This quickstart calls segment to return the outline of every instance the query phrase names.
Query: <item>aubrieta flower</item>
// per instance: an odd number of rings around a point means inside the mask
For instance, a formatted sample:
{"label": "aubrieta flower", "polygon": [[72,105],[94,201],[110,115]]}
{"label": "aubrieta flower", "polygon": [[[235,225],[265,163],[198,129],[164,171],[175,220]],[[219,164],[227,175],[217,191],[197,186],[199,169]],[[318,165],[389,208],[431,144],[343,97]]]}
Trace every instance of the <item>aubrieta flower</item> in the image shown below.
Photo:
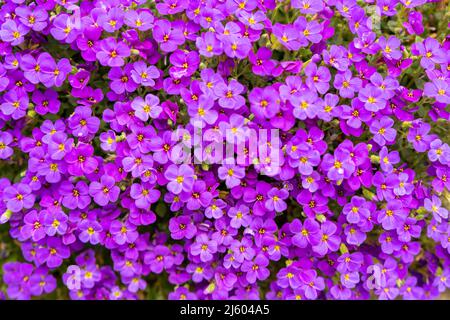
{"label": "aubrieta flower", "polygon": [[135,112],[136,117],[137,117],[143,121],[148,121],[149,117],[153,118],[157,118],[160,114],[162,112],[162,108],[160,106],[160,102],[158,97],[151,94],[145,95],[145,101],[142,97],[138,97],[131,102],[131,106]]}
{"label": "aubrieta flower", "polygon": [[[115,1],[77,2],[7,0],[0,9],[0,129],[0,222],[9,232],[2,244],[8,256],[11,243],[20,244],[20,252],[0,260],[1,273],[0,299],[34,299],[51,294],[59,299],[142,299],[155,294],[179,300],[306,299],[435,299],[450,286],[448,193],[450,189],[450,148],[446,133],[450,95],[448,26],[437,13],[443,5],[439,1],[405,0],[353,1],[293,0],[289,2],[243,0],[207,1],[163,0],[151,5],[144,1]],[[391,23],[378,31],[370,16],[374,12]]]}
{"label": "aubrieta flower", "polygon": [[96,203],[100,205],[105,205],[109,202],[115,202],[118,198],[120,191],[119,187],[116,186],[113,178],[109,176],[103,175],[100,180],[100,182],[94,181],[90,183],[89,189],[89,193],[93,198]]}
{"label": "aubrieta flower", "polygon": [[169,180],[169,182],[167,186],[170,191],[176,194],[178,194],[183,191],[187,192],[191,191],[194,181],[194,173],[193,169],[189,166],[185,164],[183,164],[179,167],[173,164],[167,168],[164,174],[165,178]]}

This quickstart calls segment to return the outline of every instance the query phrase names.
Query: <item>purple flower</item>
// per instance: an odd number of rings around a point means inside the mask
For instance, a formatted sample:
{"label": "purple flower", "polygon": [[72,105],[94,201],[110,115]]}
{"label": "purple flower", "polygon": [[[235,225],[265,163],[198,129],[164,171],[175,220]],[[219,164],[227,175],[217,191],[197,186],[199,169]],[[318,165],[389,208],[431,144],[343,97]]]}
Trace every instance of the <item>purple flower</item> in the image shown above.
{"label": "purple flower", "polygon": [[78,34],[78,30],[75,27],[77,23],[73,21],[74,17],[66,14],[61,14],[56,16],[52,22],[52,26],[53,26],[50,30],[51,35],[56,39],[68,43],[72,43],[76,38]]}
{"label": "purple flower", "polygon": [[400,157],[398,151],[394,151],[390,152],[388,151],[387,147],[384,146],[380,151],[379,155],[380,159],[380,166],[383,171],[387,173],[391,173],[393,171],[394,167],[393,165],[399,163],[400,161]]}
{"label": "purple flower", "polygon": [[103,39],[100,43],[99,51],[97,51],[96,56],[100,63],[105,66],[116,67],[120,67],[124,65],[124,59],[130,55],[130,49],[125,42],[119,41],[118,43],[114,38],[110,37],[110,38]]}
{"label": "purple flower", "polygon": [[109,230],[115,242],[120,245],[127,243],[134,243],[138,237],[139,234],[136,230],[136,226],[135,226],[127,221],[123,223],[119,221],[115,220],[111,222],[110,228]]}
{"label": "purple flower", "polygon": [[271,211],[275,210],[277,212],[282,212],[286,210],[287,206],[287,205],[284,200],[288,198],[289,194],[289,192],[285,189],[272,188],[268,193],[268,198],[265,203],[265,207],[269,210]]}
{"label": "purple flower", "polygon": [[195,241],[190,247],[190,253],[194,256],[199,256],[200,260],[203,262],[207,262],[212,260],[213,258],[213,254],[218,251],[217,250],[217,242],[214,240],[210,240],[206,234],[203,233],[197,236]]}
{"label": "purple flower", "polygon": [[85,137],[91,134],[95,134],[98,130],[100,125],[100,120],[96,117],[92,115],[92,110],[88,107],[84,107],[80,106],[75,109],[75,113],[70,117],[68,123],[69,127],[72,131],[73,135],[80,137]]}
{"label": "purple flower", "polygon": [[5,42],[10,42],[12,46],[16,46],[20,44],[24,41],[24,36],[29,32],[29,28],[28,28],[24,25],[22,23],[18,23],[18,24],[12,19],[8,19],[1,25],[0,32],[0,38]]}
{"label": "purple flower", "polygon": [[384,94],[382,90],[374,86],[369,84],[362,88],[359,92],[358,98],[363,102],[365,107],[368,111],[377,112],[380,110],[384,109],[386,106],[386,102]]}
{"label": "purple flower", "polygon": [[89,195],[89,189],[87,184],[83,181],[78,181],[75,186],[69,181],[63,181],[60,186],[60,192],[63,197],[62,204],[66,207],[70,209],[77,209],[75,208],[83,209],[87,207],[90,203],[91,199]]}
{"label": "purple flower", "polygon": [[378,120],[373,121],[370,127],[370,132],[374,134],[373,140],[378,144],[383,147],[386,143],[390,143],[394,142],[397,134],[396,129],[392,128],[394,121],[390,118],[385,116]]}
{"label": "purple flower", "polygon": [[345,205],[343,209],[343,212],[348,222],[356,224],[360,222],[361,218],[361,216],[369,216],[370,214],[370,208],[364,198],[358,196],[354,196],[353,198],[352,196],[351,202]]}
{"label": "purple flower", "polygon": [[334,79],[333,86],[334,84],[335,88],[339,89],[339,95],[344,98],[352,98],[354,97],[354,93],[359,91],[362,87],[362,80],[356,77],[352,77],[352,72],[349,70],[344,71],[346,72],[341,73],[337,73]]}
{"label": "purple flower", "polygon": [[328,91],[329,87],[329,83],[331,76],[329,70],[325,67],[321,66],[317,67],[315,63],[309,63],[305,69],[305,74],[307,77],[306,83],[309,87],[309,88],[317,90],[320,94],[324,94]]}
{"label": "purple flower", "polygon": [[185,39],[182,32],[179,28],[175,28],[169,20],[159,19],[155,24],[153,30],[153,37],[159,44],[162,51],[167,52],[172,52],[176,50],[178,46],[184,43]]}
{"label": "purple flower", "polygon": [[68,172],[73,175],[80,176],[92,173],[96,169],[98,165],[98,161],[93,157],[94,150],[92,146],[87,144],[79,144],[78,146],[73,148],[66,156],[65,160],[68,164]]}
{"label": "purple flower", "polygon": [[337,251],[339,247],[340,243],[340,237],[335,234],[337,230],[336,226],[333,222],[329,221],[325,221],[320,227],[321,231],[321,236],[318,244],[313,247],[313,251],[321,255],[325,255],[328,251],[329,252]]}
{"label": "purple flower", "polygon": [[194,171],[189,165],[183,164],[179,167],[175,164],[171,164],[167,169],[164,174],[165,178],[170,181],[167,185],[168,190],[175,194],[179,194],[183,191],[190,192],[192,189],[194,181]]}
{"label": "purple flower", "polygon": [[251,220],[251,216],[249,214],[249,209],[248,207],[244,205],[240,205],[239,207],[231,207],[228,212],[228,216],[231,218],[230,222],[230,226],[237,229],[241,227],[242,226],[246,227],[250,225]]}
{"label": "purple flower", "polygon": [[136,28],[141,31],[146,31],[152,28],[153,26],[154,18],[150,11],[148,10],[142,9],[138,11],[132,10],[127,10],[125,13],[124,18],[124,22],[129,26],[133,28]]}
{"label": "purple flower", "polygon": [[55,211],[51,212],[51,211],[46,212],[44,209],[41,213],[44,217],[43,220],[45,227],[47,236],[54,236],[55,234],[64,235],[66,232],[68,228],[68,223],[67,225],[68,217],[63,212],[59,211]]}
{"label": "purple flower", "polygon": [[241,106],[245,104],[245,99],[239,94],[243,92],[244,88],[237,80],[233,79],[227,84],[223,82],[218,83],[215,87],[214,90],[215,95],[220,99],[218,101],[220,106],[229,109],[237,109],[241,107]]}
{"label": "purple flower", "polygon": [[303,223],[299,220],[295,218],[289,225],[289,231],[295,235],[292,238],[292,244],[301,248],[305,248],[309,245],[314,246],[319,244],[321,237],[320,226],[317,222],[312,219],[307,218]]}
{"label": "purple flower", "polygon": [[423,33],[424,32],[424,28],[422,22],[423,17],[421,13],[417,11],[410,11],[407,21],[403,23],[404,28],[405,27],[409,34],[415,34],[419,35]]}
{"label": "purple flower", "polygon": [[450,103],[450,88],[447,82],[443,80],[439,79],[435,79],[431,82],[428,82],[424,84],[424,95],[435,98],[437,102],[448,104]]}
{"label": "purple flower", "polygon": [[225,54],[230,58],[242,59],[246,58],[251,50],[252,46],[250,41],[247,37],[243,37],[240,35],[232,35],[222,40]]}
{"label": "purple flower", "polygon": [[30,209],[34,204],[35,200],[35,196],[32,192],[31,188],[28,185],[21,183],[15,185],[6,187],[3,192],[3,198],[6,203],[6,207],[13,212],[20,212],[23,208]]}
{"label": "purple flower", "polygon": [[169,229],[171,233],[171,237],[176,240],[179,240],[184,238],[189,239],[193,238],[195,236],[197,229],[192,222],[190,217],[186,216],[178,216],[180,217],[175,217],[170,219],[169,224]]}
{"label": "purple flower", "polygon": [[138,61],[133,64],[133,68],[131,71],[131,77],[136,84],[140,84],[145,86],[152,87],[155,85],[155,80],[153,79],[157,79],[160,75],[159,71],[158,70],[155,66],[147,66],[146,62],[140,61]]}
{"label": "purple flower", "polygon": [[232,188],[240,184],[241,179],[244,178],[245,174],[245,168],[235,165],[230,164],[226,164],[218,168],[218,175],[220,179],[225,180],[225,182],[228,188]]}
{"label": "purple flower", "polygon": [[130,196],[135,199],[135,203],[138,208],[147,209],[154,203],[158,200],[161,194],[159,190],[155,190],[151,185],[147,184],[140,184],[134,183],[131,187],[130,192]]}
{"label": "purple flower", "polygon": [[4,102],[0,105],[0,109],[3,114],[11,117],[15,120],[19,119],[24,117],[28,108],[29,101],[28,96],[21,91],[17,90],[13,90],[4,94],[3,98]]}
{"label": "purple flower", "polygon": [[260,47],[255,55],[252,51],[249,54],[249,60],[252,64],[252,72],[257,75],[265,76],[266,75],[270,75],[274,69],[276,65],[275,60],[271,60],[272,52],[271,50],[265,47]]}
{"label": "purple flower", "polygon": [[100,223],[99,223],[95,220],[89,219],[88,219],[81,221],[79,224],[80,233],[78,236],[80,241],[84,243],[89,243],[93,245],[100,243],[100,234],[103,230],[103,229]]}
{"label": "purple flower", "polygon": [[321,165],[323,169],[327,171],[327,177],[332,180],[336,181],[344,179],[349,177],[355,170],[355,166],[353,162],[350,157],[350,151],[340,148],[335,150],[334,156],[329,154],[325,154]]}
{"label": "purple flower", "polygon": [[394,200],[387,203],[385,208],[379,212],[378,217],[378,222],[382,224],[383,228],[386,230],[392,230],[402,226],[405,220],[407,215],[403,207],[401,202],[397,200]]}
{"label": "purple flower", "polygon": [[428,134],[431,128],[429,124],[427,123],[422,122],[418,122],[418,123],[410,128],[408,133],[407,138],[409,142],[412,142],[414,149],[419,152],[424,152],[428,150],[430,142],[434,139],[429,135]]}
{"label": "purple flower", "polygon": [[262,254],[260,254],[255,257],[253,261],[248,260],[244,261],[241,267],[241,271],[246,272],[246,278],[249,283],[254,283],[258,280],[262,281],[268,278],[271,272],[266,268],[269,264],[269,260]]}
{"label": "purple flower", "polygon": [[35,112],[41,115],[44,115],[48,113],[54,114],[58,113],[61,104],[60,103],[57,92],[51,89],[47,89],[44,93],[38,90],[34,91],[32,95],[32,100],[35,105]]}
{"label": "purple flower", "polygon": [[170,250],[166,246],[158,245],[151,251],[145,254],[144,260],[146,264],[150,266],[151,271],[157,274],[161,273],[165,269],[170,269],[174,263],[174,259],[171,255]]}
{"label": "purple flower", "polygon": [[314,270],[306,270],[306,271],[302,273],[301,278],[302,284],[301,288],[304,290],[306,298],[314,300],[318,297],[317,291],[321,291],[325,289],[325,284],[323,278],[317,276],[317,272]]}
{"label": "purple flower", "polygon": [[109,176],[104,175],[100,177],[100,182],[94,181],[89,185],[89,193],[93,198],[96,203],[102,206],[106,205],[110,202],[114,202],[118,199],[120,192],[119,187],[115,185],[115,182],[113,178]]}
{"label": "purple flower", "polygon": [[25,215],[24,219],[25,225],[21,229],[21,235],[26,239],[30,238],[36,242],[45,238],[46,234],[44,222],[44,213],[42,212],[38,213],[35,209]]}
{"label": "purple flower", "polygon": [[177,50],[171,54],[170,59],[172,66],[169,70],[171,77],[178,79],[184,77],[188,77],[192,75],[196,71],[198,67],[200,62],[200,58],[198,54],[194,51],[186,52],[181,50]]}
{"label": "purple flower", "polygon": [[103,132],[100,134],[101,148],[105,151],[109,152],[113,152],[116,150],[117,146],[117,138],[114,131],[112,130],[108,130],[108,132]]}
{"label": "purple flower", "polygon": [[401,51],[399,50],[400,44],[401,44],[399,39],[394,36],[391,36],[387,39],[383,36],[378,39],[377,44],[380,49],[381,49],[383,56],[387,58],[388,59],[393,59],[397,60],[401,59],[402,55]]}
{"label": "purple flower", "polygon": [[143,121],[147,121],[149,118],[156,119],[161,114],[162,110],[159,98],[156,96],[151,94],[147,94],[144,99],[140,97],[136,97],[131,104],[131,106],[135,112],[136,117]]}
{"label": "purple flower", "polygon": [[413,49],[416,50],[418,54],[422,56],[420,63],[423,68],[428,69],[434,69],[435,64],[443,64],[446,60],[446,56],[444,51],[440,48],[440,44],[436,39],[432,38],[426,38],[423,42],[415,43]]}
{"label": "purple flower", "polygon": [[431,199],[426,198],[424,201],[424,206],[427,211],[432,213],[434,218],[439,222],[443,221],[441,220],[443,219],[447,219],[448,217],[448,210],[445,208],[441,207],[441,202],[440,198],[434,195],[432,195]]}
{"label": "purple flower", "polygon": [[48,14],[46,10],[42,8],[36,7],[17,7],[15,11],[21,23],[31,29],[38,32],[43,30],[47,26],[48,22]]}
{"label": "purple flower", "polygon": [[9,145],[13,142],[13,138],[9,132],[0,132],[0,159],[7,159],[13,155],[14,151]]}
{"label": "purple flower", "polygon": [[138,84],[135,82],[131,76],[131,72],[133,69],[133,65],[128,64],[122,69],[119,67],[115,67],[111,68],[108,74],[109,79],[112,80],[110,84],[110,88],[117,94],[121,94],[125,92],[134,92],[138,88]]}
{"label": "purple flower", "polygon": [[63,262],[63,260],[68,258],[70,255],[70,249],[62,243],[61,238],[52,237],[47,239],[46,247],[40,247],[37,251],[36,258],[39,263],[46,263],[47,267],[51,269],[59,267]]}

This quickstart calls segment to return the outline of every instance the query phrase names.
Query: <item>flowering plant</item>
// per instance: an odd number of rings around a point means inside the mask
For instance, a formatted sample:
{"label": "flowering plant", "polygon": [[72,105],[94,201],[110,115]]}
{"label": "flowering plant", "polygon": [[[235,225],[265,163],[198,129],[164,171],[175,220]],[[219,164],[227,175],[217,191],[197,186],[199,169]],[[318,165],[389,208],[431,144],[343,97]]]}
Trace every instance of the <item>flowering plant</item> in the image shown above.
{"label": "flowering plant", "polygon": [[133,0],[6,0],[0,7],[0,271],[0,295],[12,300],[37,297],[87,299],[436,299],[450,287],[450,149],[449,144],[450,67],[449,2],[425,0],[163,0],[153,1]]}

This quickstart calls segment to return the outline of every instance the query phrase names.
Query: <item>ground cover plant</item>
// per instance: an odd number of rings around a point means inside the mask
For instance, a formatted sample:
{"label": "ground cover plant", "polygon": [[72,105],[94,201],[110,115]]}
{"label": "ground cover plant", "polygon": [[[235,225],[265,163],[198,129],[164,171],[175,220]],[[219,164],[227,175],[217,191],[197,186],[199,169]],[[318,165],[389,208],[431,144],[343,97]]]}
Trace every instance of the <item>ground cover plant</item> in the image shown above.
{"label": "ground cover plant", "polygon": [[422,0],[169,0],[161,1],[99,0],[95,1],[55,0],[10,0],[0,3],[0,299],[435,299],[444,297],[450,285],[450,145],[450,68],[449,1]]}

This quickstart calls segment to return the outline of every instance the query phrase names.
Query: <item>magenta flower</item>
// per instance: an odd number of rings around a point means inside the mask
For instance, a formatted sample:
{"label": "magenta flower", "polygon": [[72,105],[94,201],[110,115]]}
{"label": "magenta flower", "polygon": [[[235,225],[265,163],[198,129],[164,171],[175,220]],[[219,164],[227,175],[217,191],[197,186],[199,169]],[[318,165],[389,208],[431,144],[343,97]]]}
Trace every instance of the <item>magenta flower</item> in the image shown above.
{"label": "magenta flower", "polygon": [[120,67],[124,65],[124,59],[130,55],[130,49],[127,44],[121,41],[118,42],[114,39],[110,37],[103,40],[100,43],[99,51],[97,51],[96,56],[100,63],[105,66],[116,67]]}
{"label": "magenta flower", "polygon": [[127,221],[123,223],[119,221],[115,220],[111,223],[110,228],[110,232],[114,240],[117,244],[122,245],[126,243],[134,243],[136,240],[138,236],[138,232],[136,230],[136,226],[135,226]]}
{"label": "magenta flower", "polygon": [[90,203],[91,199],[89,195],[89,189],[87,184],[83,181],[78,181],[75,186],[69,181],[65,181],[61,183],[60,188],[61,195],[63,196],[62,203],[64,206],[70,209],[77,209],[75,208],[83,209],[87,207]]}
{"label": "magenta flower", "polygon": [[213,258],[213,254],[217,252],[217,242],[214,240],[210,240],[206,234],[203,233],[199,235],[196,238],[195,242],[191,245],[190,249],[190,253],[195,256],[199,256],[200,260],[203,262],[207,262],[212,260]]}
{"label": "magenta flower", "polygon": [[197,229],[192,222],[189,216],[180,216],[179,217],[175,217],[170,219],[169,225],[169,229],[171,233],[171,237],[176,240],[179,240],[184,238],[189,239],[193,238],[195,236]]}
{"label": "magenta flower", "polygon": [[264,255],[260,254],[255,257],[253,261],[247,261],[249,260],[244,261],[241,267],[242,271],[246,272],[246,280],[250,283],[254,283],[258,280],[262,281],[268,278],[271,272],[266,268],[269,264],[269,261]]}
{"label": "magenta flower", "polygon": [[161,50],[165,52],[172,52],[176,50],[178,46],[184,43],[185,39],[182,32],[179,28],[174,27],[169,20],[160,19],[155,23],[153,31],[153,37],[155,41],[159,43]]}
{"label": "magenta flower", "polygon": [[45,227],[44,222],[44,213],[42,212],[38,213],[35,209],[27,213],[24,219],[25,224],[20,231],[22,236],[26,239],[30,238],[34,241],[38,241],[44,239],[46,235]]}
{"label": "magenta flower", "polygon": [[329,252],[337,251],[339,247],[341,241],[339,236],[335,234],[337,230],[337,228],[335,224],[329,221],[325,221],[321,226],[321,236],[318,244],[313,247],[313,251],[321,255],[325,255],[328,251]]}
{"label": "magenta flower", "polygon": [[172,66],[169,70],[171,77],[178,79],[184,77],[188,77],[192,75],[196,71],[198,67],[200,62],[200,58],[198,54],[194,51],[186,52],[181,50],[177,50],[171,54],[170,59]]}
{"label": "magenta flower", "polygon": [[288,198],[289,194],[287,190],[286,189],[282,189],[272,188],[268,193],[268,198],[265,203],[265,207],[269,210],[271,211],[275,210],[277,212],[282,212],[286,210],[287,206],[286,202],[284,200]]}
{"label": "magenta flower", "polygon": [[314,246],[319,244],[321,238],[320,229],[320,225],[315,221],[311,219],[307,218],[303,223],[298,219],[294,219],[289,225],[289,230],[293,235],[291,240],[293,245],[303,248],[307,247],[309,245]]}
{"label": "magenta flower", "polygon": [[158,118],[162,111],[159,98],[156,96],[151,94],[145,95],[145,100],[140,97],[136,97],[132,102],[131,106],[135,111],[136,118],[137,117],[143,121],[147,121],[150,118],[154,118],[152,119]]}
{"label": "magenta flower", "polygon": [[244,87],[237,81],[233,79],[227,84],[223,82],[218,83],[215,87],[214,90],[215,95],[219,98],[219,104],[223,107],[229,109],[237,109],[241,107],[241,106],[245,104],[245,99],[239,94],[244,91]]}
{"label": "magenta flower", "polygon": [[91,134],[95,134],[98,130],[100,125],[100,121],[98,117],[92,116],[92,112],[91,108],[87,107],[80,107],[75,108],[75,113],[70,117],[68,122],[70,130],[72,128],[72,134],[79,137],[83,137],[87,136]]}
{"label": "magenta flower", "polygon": [[78,146],[73,148],[66,156],[65,160],[68,164],[68,171],[70,174],[80,176],[86,174],[92,173],[98,166],[98,162],[93,156],[94,149],[91,145],[83,144],[79,144]]}
{"label": "magenta flower", "polygon": [[155,79],[157,79],[160,75],[159,71],[158,70],[155,66],[147,66],[146,62],[140,61],[138,61],[133,64],[133,68],[131,71],[131,77],[136,84],[140,84],[142,85],[151,87],[155,85]]}
{"label": "magenta flower", "polygon": [[93,198],[96,203],[103,206],[110,202],[114,202],[118,199],[120,191],[119,187],[115,185],[115,182],[113,178],[109,176],[103,175],[100,180],[100,182],[94,181],[90,183],[89,188],[89,193]]}
{"label": "magenta flower", "polygon": [[3,192],[3,198],[6,203],[6,207],[13,212],[20,212],[23,208],[30,209],[34,204],[35,200],[35,196],[32,192],[31,188],[28,185],[21,183],[15,185],[6,187]]}
{"label": "magenta flower", "polygon": [[218,169],[218,175],[220,179],[225,180],[225,182],[228,188],[232,188],[240,184],[241,179],[244,178],[245,174],[245,168],[236,165],[230,164],[225,164]]}
{"label": "magenta flower", "polygon": [[189,166],[183,163],[179,168],[176,164],[171,164],[167,169],[164,174],[165,178],[170,181],[167,185],[167,188],[172,192],[179,195],[183,191],[187,192],[191,191],[193,186],[194,180],[194,170]]}
{"label": "magenta flower", "polygon": [[13,142],[13,138],[10,133],[6,132],[1,132],[0,135],[0,159],[7,159],[13,155],[14,151],[9,145]]}
{"label": "magenta flower", "polygon": [[404,209],[400,201],[395,200],[387,203],[385,209],[381,210],[378,216],[378,222],[382,224],[383,228],[386,230],[392,230],[402,226],[406,218],[407,214]]}
{"label": "magenta flower", "polygon": [[11,43],[11,45],[16,46],[20,44],[24,41],[24,36],[29,32],[29,28],[28,28],[24,25],[21,23],[17,24],[14,20],[10,19],[6,20],[1,26],[0,31],[0,37],[2,41]]}
{"label": "magenta flower", "polygon": [[136,205],[138,208],[147,209],[160,198],[160,191],[158,190],[153,189],[151,185],[145,184],[133,184],[131,187],[130,191],[130,195],[135,201]]}
{"label": "magenta flower", "polygon": [[391,143],[394,142],[397,134],[396,130],[392,128],[394,121],[388,117],[384,117],[379,120],[374,120],[370,127],[370,132],[374,134],[373,140],[381,146],[383,146],[387,143]]}

